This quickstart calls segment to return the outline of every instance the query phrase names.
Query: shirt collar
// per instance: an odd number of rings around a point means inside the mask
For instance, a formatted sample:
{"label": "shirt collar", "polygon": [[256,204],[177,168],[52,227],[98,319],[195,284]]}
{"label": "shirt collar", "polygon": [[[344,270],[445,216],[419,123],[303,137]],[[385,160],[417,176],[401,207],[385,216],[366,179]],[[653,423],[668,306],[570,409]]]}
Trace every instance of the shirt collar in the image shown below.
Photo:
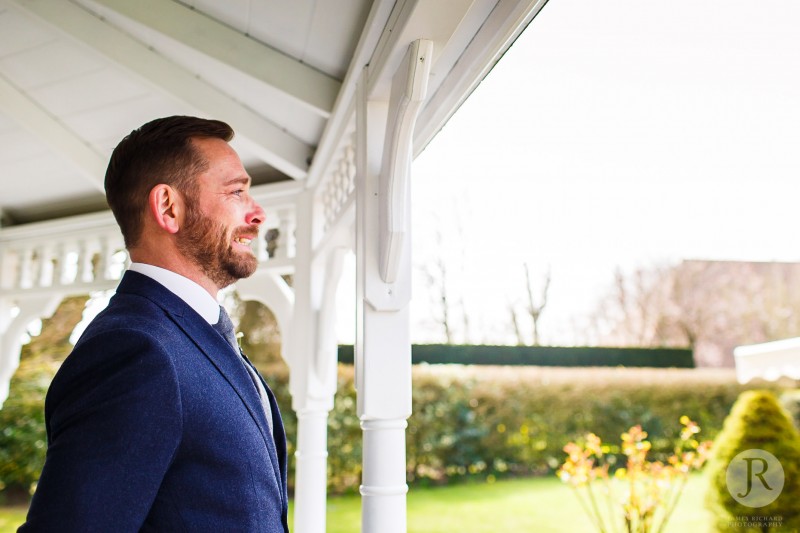
{"label": "shirt collar", "polygon": [[152,265],[133,262],[128,269],[149,277],[161,284],[180,298],[210,324],[216,324],[219,319],[220,305],[208,292],[195,282],[181,275],[166,269]]}

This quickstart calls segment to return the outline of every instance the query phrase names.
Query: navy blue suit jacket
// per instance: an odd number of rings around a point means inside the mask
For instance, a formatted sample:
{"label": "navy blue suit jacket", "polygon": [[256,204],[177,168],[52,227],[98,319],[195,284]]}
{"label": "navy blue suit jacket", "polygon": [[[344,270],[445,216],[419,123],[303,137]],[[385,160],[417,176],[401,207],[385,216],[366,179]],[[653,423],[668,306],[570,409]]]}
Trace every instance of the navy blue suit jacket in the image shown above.
{"label": "navy blue suit jacket", "polygon": [[46,396],[45,413],[48,438],[47,458],[26,521],[19,531],[100,532],[155,531],[236,531],[287,533],[287,464],[285,435],[274,396],[269,392],[274,429],[272,434],[250,375],[239,358],[223,338],[183,300],[149,277],[130,271],[126,273],[108,307],[91,323],[57,374]]}

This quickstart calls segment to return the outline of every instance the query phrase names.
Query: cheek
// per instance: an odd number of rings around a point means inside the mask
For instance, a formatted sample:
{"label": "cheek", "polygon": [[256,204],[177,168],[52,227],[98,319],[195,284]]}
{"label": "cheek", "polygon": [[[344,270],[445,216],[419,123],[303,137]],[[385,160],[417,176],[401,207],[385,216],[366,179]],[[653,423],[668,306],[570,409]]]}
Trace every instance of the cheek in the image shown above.
{"label": "cheek", "polygon": [[218,223],[230,229],[236,227],[242,216],[242,209],[237,205],[228,205],[223,209],[219,209],[214,212],[213,216]]}

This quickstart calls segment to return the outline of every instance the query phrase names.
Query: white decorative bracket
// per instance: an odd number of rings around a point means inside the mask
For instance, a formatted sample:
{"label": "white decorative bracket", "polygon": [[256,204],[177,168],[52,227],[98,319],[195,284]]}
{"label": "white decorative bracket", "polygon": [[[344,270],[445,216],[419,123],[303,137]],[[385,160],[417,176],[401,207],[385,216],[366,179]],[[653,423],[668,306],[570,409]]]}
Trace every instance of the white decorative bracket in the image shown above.
{"label": "white decorative bracket", "polygon": [[385,283],[394,283],[397,279],[401,261],[407,239],[410,186],[413,132],[419,110],[426,97],[428,81],[433,53],[433,41],[419,39],[411,44],[403,61],[393,77],[384,145],[384,155],[380,180],[380,276]]}
{"label": "white decorative bracket", "polygon": [[343,269],[344,259],[349,251],[347,247],[335,247],[329,253],[327,260],[321,305],[317,313],[318,319],[316,323],[317,330],[316,343],[313,359],[313,372],[318,380],[316,390],[309,389],[309,393],[313,396],[331,397],[335,394],[336,380],[337,351],[336,330],[336,294]]}

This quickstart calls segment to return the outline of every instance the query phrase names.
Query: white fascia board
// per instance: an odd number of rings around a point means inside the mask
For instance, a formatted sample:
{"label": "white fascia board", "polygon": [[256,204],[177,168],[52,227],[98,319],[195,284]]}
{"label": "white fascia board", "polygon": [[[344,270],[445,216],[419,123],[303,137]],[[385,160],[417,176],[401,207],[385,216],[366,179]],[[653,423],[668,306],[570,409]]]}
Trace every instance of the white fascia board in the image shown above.
{"label": "white fascia board", "polygon": [[188,105],[206,115],[224,120],[229,123],[261,159],[294,179],[304,179],[308,172],[308,163],[313,153],[312,148],[228,95],[199,78],[193,73],[160,55],[145,45],[74,4],[60,0],[10,0],[11,4],[49,24],[72,38],[81,42],[142,78],[154,88]]}
{"label": "white fascia board", "polygon": [[161,0],[95,0],[93,1],[172,39],[230,66],[251,77],[277,89],[324,118],[328,118],[341,86],[339,81],[251,38],[199,12],[177,2],[165,2]]}
{"label": "white fascia board", "polygon": [[427,102],[418,119],[414,137],[413,157],[419,155],[438,132],[479,84],[546,4],[548,0],[499,0],[496,6],[434,94]]}
{"label": "white fascia board", "polygon": [[0,74],[0,111],[36,137],[75,166],[75,167],[97,191],[104,191],[104,179],[107,161],[102,155],[97,152],[73,132]]}

